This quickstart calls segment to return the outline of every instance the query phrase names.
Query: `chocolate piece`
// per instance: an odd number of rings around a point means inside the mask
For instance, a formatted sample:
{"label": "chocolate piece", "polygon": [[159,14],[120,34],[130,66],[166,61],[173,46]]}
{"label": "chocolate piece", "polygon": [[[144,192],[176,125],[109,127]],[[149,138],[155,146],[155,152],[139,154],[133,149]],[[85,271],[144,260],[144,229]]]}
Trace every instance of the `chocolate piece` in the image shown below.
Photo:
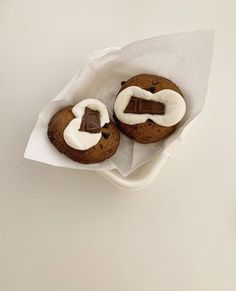
{"label": "chocolate piece", "polygon": [[157,101],[143,99],[138,97],[132,96],[124,112],[125,113],[146,114],[144,113],[153,114],[164,115],[165,113],[165,104],[160,102],[155,102]]}
{"label": "chocolate piece", "polygon": [[121,81],[121,86],[123,86],[126,82],[127,81]]}
{"label": "chocolate piece", "polygon": [[101,131],[100,120],[100,112],[96,110],[93,110],[87,107],[85,109],[84,116],[83,114],[81,125],[79,130],[91,133],[98,133]]}
{"label": "chocolate piece", "polygon": [[109,139],[108,138],[110,135],[110,133],[104,131],[103,130],[102,135],[105,139]]}
{"label": "chocolate piece", "polygon": [[152,86],[146,89],[144,89],[152,93],[155,93],[156,89],[154,86]]}

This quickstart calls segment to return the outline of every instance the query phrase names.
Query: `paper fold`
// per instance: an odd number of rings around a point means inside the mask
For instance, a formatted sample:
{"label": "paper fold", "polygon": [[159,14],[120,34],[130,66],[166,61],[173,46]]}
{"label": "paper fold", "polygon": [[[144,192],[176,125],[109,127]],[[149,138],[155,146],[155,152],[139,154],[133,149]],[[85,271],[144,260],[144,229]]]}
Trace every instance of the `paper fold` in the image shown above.
{"label": "paper fold", "polygon": [[[212,55],[214,31],[210,30],[197,31],[160,36],[133,42],[122,48],[114,47],[95,52],[88,57],[88,62],[84,69],[78,72],[60,93],[40,112],[39,117],[30,137],[25,153],[25,158],[61,167],[101,171],[116,169],[125,177],[138,167],[151,159],[154,153],[157,154],[167,150],[176,139],[180,139],[186,128],[202,110],[207,92],[208,80]],[[111,119],[113,112],[113,104],[118,91],[119,91],[121,81],[126,80],[135,75],[142,73],[147,73],[159,75],[170,79],[180,87],[186,102],[187,110],[184,118],[181,122],[177,130],[169,137],[163,141],[153,144],[145,145],[137,143],[128,138],[122,134],[120,144],[116,154],[110,159],[98,164],[84,165],[71,160],[57,151],[47,138],[47,127],[52,115],[62,108],[66,106],[75,104],[81,100],[87,98],[97,98],[106,104]]]}

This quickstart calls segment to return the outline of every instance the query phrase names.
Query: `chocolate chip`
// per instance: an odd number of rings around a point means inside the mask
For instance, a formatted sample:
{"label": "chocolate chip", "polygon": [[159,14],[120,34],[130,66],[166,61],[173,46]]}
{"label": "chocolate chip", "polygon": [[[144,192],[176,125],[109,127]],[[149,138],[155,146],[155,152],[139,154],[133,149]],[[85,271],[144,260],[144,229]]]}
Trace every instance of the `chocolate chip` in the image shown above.
{"label": "chocolate chip", "polygon": [[102,135],[105,139],[109,139],[108,138],[110,134],[106,132],[102,132]]}
{"label": "chocolate chip", "polygon": [[121,84],[121,86],[125,85],[126,81],[122,81]]}
{"label": "chocolate chip", "polygon": [[144,90],[151,91],[149,92],[154,93],[156,90],[157,89],[153,86],[150,87]]}

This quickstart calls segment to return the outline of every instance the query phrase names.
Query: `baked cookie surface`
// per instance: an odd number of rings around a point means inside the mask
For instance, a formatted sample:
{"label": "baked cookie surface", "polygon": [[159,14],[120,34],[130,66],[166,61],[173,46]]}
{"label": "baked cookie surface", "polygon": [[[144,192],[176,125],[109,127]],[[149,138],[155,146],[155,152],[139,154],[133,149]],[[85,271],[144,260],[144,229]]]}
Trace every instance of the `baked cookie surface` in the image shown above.
{"label": "baked cookie surface", "polygon": [[51,142],[57,149],[59,151],[74,161],[86,164],[95,163],[99,163],[109,158],[114,155],[117,149],[120,139],[118,130],[113,122],[111,121],[107,123],[100,129],[101,137],[98,143],[89,148],[85,150],[79,150],[71,147],[65,140],[64,134],[65,130],[68,126],[76,117],[72,112],[73,106],[69,106],[62,109],[55,114],[51,119],[48,126],[48,137]]}
{"label": "baked cookie surface", "polygon": [[[169,126],[165,126],[158,124],[152,120],[148,119],[145,122],[133,124],[128,124],[120,120],[114,110],[114,119],[120,131],[130,138],[140,143],[153,143],[163,139],[167,137],[175,131],[177,124]],[[134,86],[141,88],[154,94],[161,91],[166,89],[171,90],[176,92],[182,96],[182,94],[178,86],[170,80],[163,77],[154,75],[146,74],[141,74],[133,77],[126,81],[121,82],[121,88],[119,91],[117,96],[124,90],[129,87]],[[138,101],[140,104],[140,100],[133,100],[136,99],[141,99],[134,96],[131,101],[137,105],[133,105],[133,107],[136,106],[136,111],[133,111],[133,113],[139,114],[144,112],[138,112]],[[128,111],[129,107],[132,108],[132,103],[128,103],[130,104],[124,112],[132,112],[132,110]],[[159,114],[163,114],[163,108],[159,107]],[[146,107],[151,107],[147,104],[141,106]],[[149,112],[151,112],[149,108]]]}

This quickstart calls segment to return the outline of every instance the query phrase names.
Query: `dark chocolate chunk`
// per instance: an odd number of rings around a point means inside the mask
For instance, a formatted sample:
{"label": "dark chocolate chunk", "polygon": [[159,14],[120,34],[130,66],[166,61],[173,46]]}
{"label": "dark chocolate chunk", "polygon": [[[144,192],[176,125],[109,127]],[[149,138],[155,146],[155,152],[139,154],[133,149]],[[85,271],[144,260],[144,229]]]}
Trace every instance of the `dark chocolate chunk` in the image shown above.
{"label": "dark chocolate chunk", "polygon": [[100,120],[100,112],[96,110],[93,110],[87,107],[85,109],[84,116],[83,114],[81,125],[79,130],[91,133],[98,133],[101,131]]}
{"label": "dark chocolate chunk", "polygon": [[165,104],[160,102],[155,102],[157,101],[143,99],[138,97],[132,96],[124,112],[125,113],[146,114],[145,113],[151,114],[164,115],[165,113]]}
{"label": "dark chocolate chunk", "polygon": [[109,128],[109,124],[107,123],[102,127],[105,128]]}
{"label": "dark chocolate chunk", "polygon": [[155,93],[156,89],[154,86],[152,86],[146,89],[144,89],[152,93]]}
{"label": "dark chocolate chunk", "polygon": [[103,130],[102,135],[105,139],[109,139],[108,138],[110,134],[109,132],[104,132]]}

